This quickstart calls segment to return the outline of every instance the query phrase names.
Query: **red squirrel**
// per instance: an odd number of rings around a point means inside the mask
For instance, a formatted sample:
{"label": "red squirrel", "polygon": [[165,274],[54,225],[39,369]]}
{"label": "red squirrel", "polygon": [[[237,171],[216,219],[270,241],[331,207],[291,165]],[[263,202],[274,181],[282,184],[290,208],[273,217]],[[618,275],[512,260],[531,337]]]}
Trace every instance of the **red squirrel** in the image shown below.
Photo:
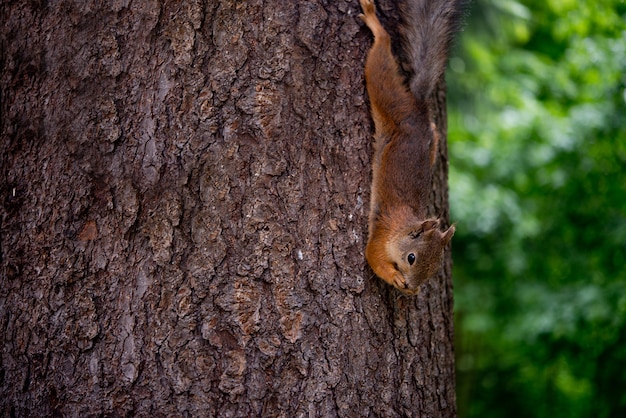
{"label": "red squirrel", "polygon": [[416,294],[423,283],[438,272],[442,262],[444,250],[454,234],[456,228],[452,225],[444,231],[440,230],[440,220],[428,217],[427,208],[431,188],[432,170],[437,153],[438,138],[430,108],[430,101],[436,85],[444,73],[448,50],[460,10],[459,0],[403,0],[399,10],[404,21],[402,28],[403,46],[412,67],[408,85],[392,52],[390,35],[382,26],[376,14],[374,0],[359,0],[364,13],[359,15],[374,35],[374,42],[368,54],[365,67],[366,86],[370,100],[372,117],[375,125],[373,167],[369,223],[369,235],[365,253],[367,261],[377,276],[407,294]]}

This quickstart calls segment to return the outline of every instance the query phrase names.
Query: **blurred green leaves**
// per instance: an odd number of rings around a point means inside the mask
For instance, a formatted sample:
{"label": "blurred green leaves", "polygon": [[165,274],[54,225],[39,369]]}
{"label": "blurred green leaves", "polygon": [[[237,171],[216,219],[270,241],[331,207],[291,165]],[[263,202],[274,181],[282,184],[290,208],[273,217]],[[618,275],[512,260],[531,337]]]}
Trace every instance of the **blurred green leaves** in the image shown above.
{"label": "blurred green leaves", "polygon": [[459,412],[462,417],[601,417],[626,416],[626,374],[621,370],[626,360],[626,4],[621,0],[476,0],[446,78],[449,86],[450,194],[452,220],[458,224],[454,243],[458,389]]}

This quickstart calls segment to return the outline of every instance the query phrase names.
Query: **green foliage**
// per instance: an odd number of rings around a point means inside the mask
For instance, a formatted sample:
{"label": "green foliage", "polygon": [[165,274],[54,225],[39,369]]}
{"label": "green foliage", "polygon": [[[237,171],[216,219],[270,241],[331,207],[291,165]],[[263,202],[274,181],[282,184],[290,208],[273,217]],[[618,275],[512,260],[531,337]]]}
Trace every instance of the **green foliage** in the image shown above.
{"label": "green foliage", "polygon": [[463,417],[603,417],[626,416],[626,374],[622,371],[626,358],[626,123],[626,5],[623,0],[476,0],[465,31],[461,34],[457,54],[451,59],[449,75],[450,203],[457,231],[454,241],[458,390],[459,413]]}

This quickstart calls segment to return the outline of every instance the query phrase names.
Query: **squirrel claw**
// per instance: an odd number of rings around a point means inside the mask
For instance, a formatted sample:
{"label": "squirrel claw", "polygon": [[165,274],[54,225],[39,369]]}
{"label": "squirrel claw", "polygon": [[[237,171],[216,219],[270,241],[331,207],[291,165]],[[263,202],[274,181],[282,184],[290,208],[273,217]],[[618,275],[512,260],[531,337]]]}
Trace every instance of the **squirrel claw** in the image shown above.
{"label": "squirrel claw", "polygon": [[363,11],[366,15],[372,14],[376,14],[375,13],[376,8],[373,0],[360,0],[361,7]]}
{"label": "squirrel claw", "polygon": [[420,288],[419,287],[415,289],[401,289],[401,292],[407,295],[412,296],[417,295],[419,292]]}
{"label": "squirrel claw", "polygon": [[393,281],[393,285],[397,288],[404,291],[404,290],[409,288],[403,276],[399,272],[394,275],[392,279]]}

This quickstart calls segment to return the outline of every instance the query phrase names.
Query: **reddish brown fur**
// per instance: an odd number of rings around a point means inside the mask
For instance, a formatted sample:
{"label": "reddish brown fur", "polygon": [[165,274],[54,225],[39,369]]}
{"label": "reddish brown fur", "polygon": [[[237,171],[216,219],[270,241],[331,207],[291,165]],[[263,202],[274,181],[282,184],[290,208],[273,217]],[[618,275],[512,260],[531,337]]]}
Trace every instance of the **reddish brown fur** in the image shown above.
{"label": "reddish brown fur", "polygon": [[429,113],[429,105],[423,95],[417,97],[406,88],[398,65],[391,51],[391,39],[376,16],[373,0],[360,0],[364,14],[360,16],[374,34],[374,43],[368,55],[365,70],[366,81],[375,128],[374,156],[368,243],[366,249],[366,257],[374,272],[382,279],[406,293],[415,294],[422,283],[437,272],[440,266],[444,249],[454,233],[453,225],[444,232],[439,231],[439,220],[427,219],[427,201],[431,185],[432,168],[437,152],[438,137]]}

